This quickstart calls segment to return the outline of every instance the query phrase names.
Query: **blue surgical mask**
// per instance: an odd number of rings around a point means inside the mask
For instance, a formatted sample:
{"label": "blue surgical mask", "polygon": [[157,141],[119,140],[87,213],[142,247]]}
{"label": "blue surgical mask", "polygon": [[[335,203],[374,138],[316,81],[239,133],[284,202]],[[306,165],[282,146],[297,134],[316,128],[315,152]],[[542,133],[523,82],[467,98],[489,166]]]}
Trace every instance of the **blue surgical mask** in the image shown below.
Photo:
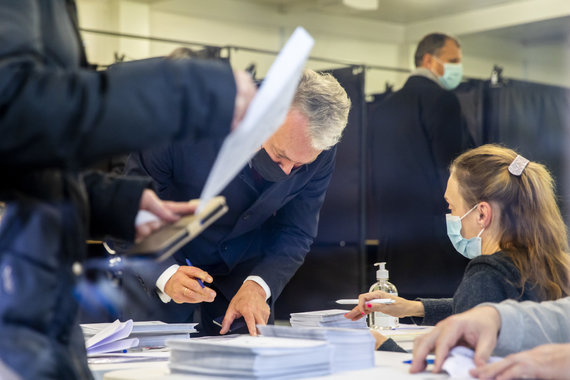
{"label": "blue surgical mask", "polygon": [[434,57],[437,61],[443,64],[444,68],[444,72],[443,76],[437,78],[444,89],[451,90],[456,88],[460,83],[462,79],[463,72],[462,63],[444,63],[435,57]]}
{"label": "blue surgical mask", "polygon": [[484,227],[475,238],[468,239],[464,238],[461,234],[462,225],[461,220],[474,210],[479,205],[477,204],[464,215],[460,219],[460,217],[449,214],[446,215],[447,234],[452,244],[456,250],[466,258],[471,259],[481,255],[481,249],[482,241],[480,236],[484,230]]}

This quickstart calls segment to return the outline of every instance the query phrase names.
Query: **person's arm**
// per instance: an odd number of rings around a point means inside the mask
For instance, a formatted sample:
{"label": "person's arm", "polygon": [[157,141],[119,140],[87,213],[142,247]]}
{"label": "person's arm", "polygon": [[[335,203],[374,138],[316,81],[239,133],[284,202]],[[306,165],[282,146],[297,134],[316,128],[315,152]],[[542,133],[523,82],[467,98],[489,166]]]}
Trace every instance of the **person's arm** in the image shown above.
{"label": "person's arm", "polygon": [[418,325],[432,326],[453,314],[453,298],[431,299],[426,299],[418,298],[417,301],[421,302],[423,306],[424,312],[424,317],[412,316],[411,318],[413,322]]}
{"label": "person's arm", "polygon": [[570,326],[568,322],[568,316],[570,312],[570,297],[557,300],[539,303],[527,301],[519,303],[509,299],[499,304],[482,304],[468,311],[454,315],[437,324],[435,328],[427,334],[416,339],[414,343],[414,356],[411,372],[415,373],[423,371],[426,367],[425,358],[430,352],[435,351],[436,357],[434,368],[434,372],[439,372],[449,350],[460,342],[475,350],[474,361],[478,367],[484,366],[493,352],[498,355],[504,355],[533,347],[538,344],[551,343],[570,343]]}
{"label": "person's arm", "polygon": [[[175,222],[183,215],[192,214],[195,210],[198,203],[162,201],[152,190],[147,188],[150,182],[148,179],[137,177],[120,177],[95,171],[83,173],[82,177],[86,188],[90,212],[89,216],[90,236],[95,237],[101,237],[110,236],[132,241],[135,237],[140,240],[165,224]],[[158,219],[150,222],[135,225],[137,213],[143,210],[152,213]]]}
{"label": "person's arm", "polygon": [[185,138],[196,140],[208,136],[223,136],[229,132],[234,112],[236,84],[231,68],[226,64],[193,60],[152,59],[119,64],[105,71],[95,71],[77,68],[56,67],[56,63],[46,64],[49,59],[40,38],[41,27],[38,21],[41,17],[36,1],[23,0],[19,1],[3,1],[0,12],[0,134],[11,137],[0,140],[0,163],[3,168],[14,170],[49,167],[80,168],[112,155],[141,149],[167,140]]}
{"label": "person's arm", "polygon": [[467,268],[462,280],[452,299],[417,299],[424,304],[425,315],[423,319],[412,317],[414,323],[422,325],[433,325],[453,314],[463,312],[485,302],[500,302],[509,298],[509,294],[515,294],[519,291],[512,285],[505,280],[505,274],[499,270],[500,266],[497,262],[484,257],[480,257],[472,261]]}
{"label": "person's arm", "polygon": [[501,356],[535,347],[542,344],[553,343],[570,343],[570,296],[556,301],[547,301],[539,303],[527,301],[521,303],[512,300],[490,305],[499,312],[502,324],[494,354]]}
{"label": "person's arm", "polygon": [[[326,190],[330,182],[335,163],[336,147],[331,150],[322,152],[323,157],[318,160],[320,166],[313,177],[303,190],[278,211],[271,223],[271,229],[267,235],[264,256],[251,272],[251,276],[259,276],[268,286],[274,299],[278,297],[287,283],[302,263],[317,233],[319,213],[325,197]],[[270,312],[265,299],[266,295],[262,287],[254,281],[245,281],[231,301],[222,323],[221,334],[227,332],[234,319],[243,316],[247,324],[251,335],[256,335],[256,323],[266,324]]]}

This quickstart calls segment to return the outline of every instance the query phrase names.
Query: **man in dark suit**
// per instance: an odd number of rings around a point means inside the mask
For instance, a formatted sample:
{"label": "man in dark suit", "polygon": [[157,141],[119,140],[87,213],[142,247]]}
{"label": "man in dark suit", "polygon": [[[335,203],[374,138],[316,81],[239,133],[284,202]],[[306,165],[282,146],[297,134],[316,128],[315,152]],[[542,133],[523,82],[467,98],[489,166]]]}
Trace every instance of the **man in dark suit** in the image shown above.
{"label": "man in dark suit", "polygon": [[151,211],[167,223],[177,220],[175,213],[191,211],[187,204],[177,207],[162,201],[150,190],[146,179],[119,179],[92,172],[82,174],[81,170],[108,156],[147,148],[161,142],[188,139],[197,143],[207,138],[220,138],[229,132],[231,124],[236,125],[256,89],[245,72],[234,76],[229,66],[213,63],[157,59],[124,63],[104,71],[94,71],[88,65],[79,32],[74,0],[0,0],[0,175],[0,201],[7,203],[0,227],[0,379],[92,379],[87,363],[84,338],[76,319],[78,306],[74,288],[82,273],[81,264],[86,255],[85,239],[109,235],[131,240],[149,233],[154,226],[134,226],[138,209]]}
{"label": "man in dark suit", "polygon": [[470,137],[462,123],[460,104],[455,94],[450,91],[458,85],[462,78],[461,49],[457,40],[447,35],[435,33],[424,37],[418,45],[415,55],[416,70],[412,72],[402,89],[389,96],[370,118],[376,126],[371,132],[371,211],[373,215],[369,236],[379,240],[378,261],[386,261],[392,282],[396,284],[400,293],[409,296],[450,296],[460,280],[465,262],[451,247],[446,235],[445,218],[447,207],[444,197],[449,165],[452,159],[469,146]]}
{"label": "man in dark suit", "polygon": [[[223,191],[230,211],[172,257],[170,261],[151,268],[140,268],[139,277],[148,291],[159,296],[171,313],[167,319],[172,322],[189,320],[195,307],[189,303],[198,303],[202,333],[210,335],[227,332],[234,318],[244,317],[249,333],[256,335],[256,324],[268,323],[272,305],[286,284],[302,263],[317,232],[318,217],[334,167],[337,143],[347,122],[350,102],[345,91],[330,74],[319,74],[307,69],[302,77],[292,104],[285,121],[279,129],[261,148],[251,161]],[[173,144],[131,156],[127,164],[127,173],[146,173],[153,179],[157,192],[162,199],[187,200],[198,197],[215,159],[219,142],[210,144]],[[185,265],[186,258],[210,275],[201,279],[211,282],[209,295],[201,293],[192,268]],[[213,324],[212,319],[224,316],[222,331]]]}

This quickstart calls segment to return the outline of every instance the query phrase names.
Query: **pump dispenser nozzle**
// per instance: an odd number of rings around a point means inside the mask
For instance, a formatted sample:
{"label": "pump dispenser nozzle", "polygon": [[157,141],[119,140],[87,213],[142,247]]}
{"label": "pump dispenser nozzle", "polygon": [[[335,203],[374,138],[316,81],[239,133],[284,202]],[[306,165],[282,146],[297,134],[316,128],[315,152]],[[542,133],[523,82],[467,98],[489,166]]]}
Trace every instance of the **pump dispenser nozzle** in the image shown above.
{"label": "pump dispenser nozzle", "polygon": [[379,266],[379,268],[376,272],[376,276],[377,280],[383,279],[388,280],[389,278],[389,271],[385,269],[386,262],[378,262],[380,263],[375,263],[374,266]]}

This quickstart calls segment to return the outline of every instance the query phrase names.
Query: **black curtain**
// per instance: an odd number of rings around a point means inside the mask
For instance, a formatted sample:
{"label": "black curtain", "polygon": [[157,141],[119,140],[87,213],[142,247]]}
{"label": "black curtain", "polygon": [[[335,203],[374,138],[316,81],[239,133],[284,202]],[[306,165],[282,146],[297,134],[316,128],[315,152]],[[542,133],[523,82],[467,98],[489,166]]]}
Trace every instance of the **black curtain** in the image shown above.
{"label": "black curtain", "polygon": [[504,81],[494,86],[487,80],[470,80],[459,87],[456,91],[469,127],[478,145],[489,143],[498,143],[513,149],[530,160],[542,163],[550,170],[557,184],[557,191],[560,198],[560,204],[567,224],[569,220],[568,203],[570,188],[569,142],[570,118],[570,90],[566,88],[516,80]]}
{"label": "black curtain", "polygon": [[329,71],[345,89],[352,103],[349,119],[341,141],[337,146],[336,165],[320,215],[318,235],[304,263],[286,287],[276,303],[275,310],[276,319],[288,319],[291,312],[336,308],[334,301],[338,298],[355,298],[368,287],[363,276],[365,259],[364,246],[364,180],[363,175],[364,165],[363,136],[365,111],[364,86],[364,71],[358,67],[349,67]]}

